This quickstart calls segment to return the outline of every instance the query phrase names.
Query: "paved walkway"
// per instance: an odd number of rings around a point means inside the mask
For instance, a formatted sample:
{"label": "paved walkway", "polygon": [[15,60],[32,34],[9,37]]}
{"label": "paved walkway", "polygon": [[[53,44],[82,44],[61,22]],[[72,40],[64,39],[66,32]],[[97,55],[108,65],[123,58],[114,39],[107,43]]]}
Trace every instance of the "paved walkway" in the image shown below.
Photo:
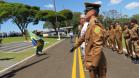
{"label": "paved walkway", "polygon": [[[0,78],[80,78],[81,74],[78,72],[83,72],[79,70],[82,69],[83,66],[81,66],[80,59],[78,59],[80,51],[77,55],[77,53],[69,53],[70,47],[70,41],[68,40],[64,40],[64,41],[57,45],[51,48],[46,51],[46,55],[38,56],[36,56],[27,61],[20,65],[12,69],[13,71],[10,73]],[[139,65],[134,65],[136,64],[131,63],[131,61],[124,56],[122,55],[118,55],[118,54],[113,52],[109,49],[104,48],[104,51],[108,61],[108,78],[139,78]],[[89,72],[85,72],[85,77],[81,76],[83,77],[81,78],[89,78],[88,73]],[[75,58],[76,55],[76,60]]]}

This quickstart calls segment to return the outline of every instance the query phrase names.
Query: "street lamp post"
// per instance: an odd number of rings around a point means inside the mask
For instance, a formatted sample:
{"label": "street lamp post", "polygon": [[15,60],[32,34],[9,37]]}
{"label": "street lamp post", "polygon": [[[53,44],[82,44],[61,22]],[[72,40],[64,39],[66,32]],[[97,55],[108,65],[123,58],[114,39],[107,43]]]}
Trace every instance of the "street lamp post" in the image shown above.
{"label": "street lamp post", "polygon": [[[55,0],[53,0],[54,8],[55,13],[56,17],[56,23],[57,27],[58,25],[57,19],[58,20],[56,13],[56,5]],[[58,30],[58,39],[56,40],[62,40],[60,39],[59,28]]]}

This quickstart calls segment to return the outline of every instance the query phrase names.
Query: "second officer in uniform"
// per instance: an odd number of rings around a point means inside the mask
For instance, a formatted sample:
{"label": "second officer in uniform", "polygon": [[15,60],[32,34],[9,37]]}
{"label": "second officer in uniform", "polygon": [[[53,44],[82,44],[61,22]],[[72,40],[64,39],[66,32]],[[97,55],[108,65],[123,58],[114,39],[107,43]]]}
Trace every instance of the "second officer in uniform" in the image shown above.
{"label": "second officer in uniform", "polygon": [[99,7],[102,5],[91,3],[85,3],[86,9],[86,19],[89,19],[89,26],[85,34],[81,37],[80,37],[78,41],[71,50],[71,52],[82,44],[82,42],[86,41],[85,42],[85,65],[88,70],[89,70],[90,78],[106,78],[106,69],[107,71],[106,64],[106,59],[103,52],[104,35],[104,31],[101,23],[99,22],[97,17],[99,12]]}

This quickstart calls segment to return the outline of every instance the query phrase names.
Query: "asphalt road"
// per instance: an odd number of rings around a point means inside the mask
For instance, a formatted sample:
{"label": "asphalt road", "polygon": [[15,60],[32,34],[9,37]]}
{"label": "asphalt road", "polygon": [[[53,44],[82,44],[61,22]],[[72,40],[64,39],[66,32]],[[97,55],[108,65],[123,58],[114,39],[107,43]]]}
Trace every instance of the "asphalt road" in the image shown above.
{"label": "asphalt road", "polygon": [[46,54],[47,55],[37,56],[36,56],[32,58],[28,61],[21,65],[13,69],[13,72],[12,72],[7,75],[1,78],[69,78],[71,76],[72,66],[72,62],[73,54],[68,52],[70,48],[69,41],[66,40],[61,43],[49,49],[45,52]]}
{"label": "asphalt road", "polygon": [[[69,40],[64,40],[64,41],[57,45],[51,48],[44,52],[47,54],[40,56],[36,56],[27,61],[20,65],[15,67],[12,72],[0,78],[72,78],[72,73],[73,59],[74,53],[69,53],[70,45]],[[116,53],[111,51],[110,49],[104,48],[104,51],[107,58],[108,64],[108,78],[139,78],[139,64],[136,65],[136,64],[131,63],[131,60],[130,60],[123,55],[119,55]],[[78,61],[77,59],[77,64],[76,68],[77,70],[77,74],[76,78],[80,78],[79,73],[79,66]],[[89,78],[88,73],[87,71],[86,73],[86,77],[84,78]]]}
{"label": "asphalt road", "polygon": [[107,57],[108,65],[108,78],[139,78],[139,64],[133,64],[130,59],[124,56],[125,55],[120,55],[115,52],[113,52],[109,49],[104,49],[106,57]]}

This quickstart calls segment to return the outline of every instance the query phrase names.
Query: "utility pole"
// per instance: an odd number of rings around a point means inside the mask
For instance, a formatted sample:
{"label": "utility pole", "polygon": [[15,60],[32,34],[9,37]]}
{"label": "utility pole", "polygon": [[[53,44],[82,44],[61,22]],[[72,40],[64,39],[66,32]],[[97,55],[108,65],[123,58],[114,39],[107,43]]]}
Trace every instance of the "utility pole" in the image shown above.
{"label": "utility pole", "polygon": [[[54,8],[55,13],[56,17],[56,24],[58,28],[58,22],[57,21],[58,19],[56,13],[56,5],[55,0],[53,0]],[[59,29],[57,29],[58,31],[58,39],[56,40],[61,40],[60,37]]]}

